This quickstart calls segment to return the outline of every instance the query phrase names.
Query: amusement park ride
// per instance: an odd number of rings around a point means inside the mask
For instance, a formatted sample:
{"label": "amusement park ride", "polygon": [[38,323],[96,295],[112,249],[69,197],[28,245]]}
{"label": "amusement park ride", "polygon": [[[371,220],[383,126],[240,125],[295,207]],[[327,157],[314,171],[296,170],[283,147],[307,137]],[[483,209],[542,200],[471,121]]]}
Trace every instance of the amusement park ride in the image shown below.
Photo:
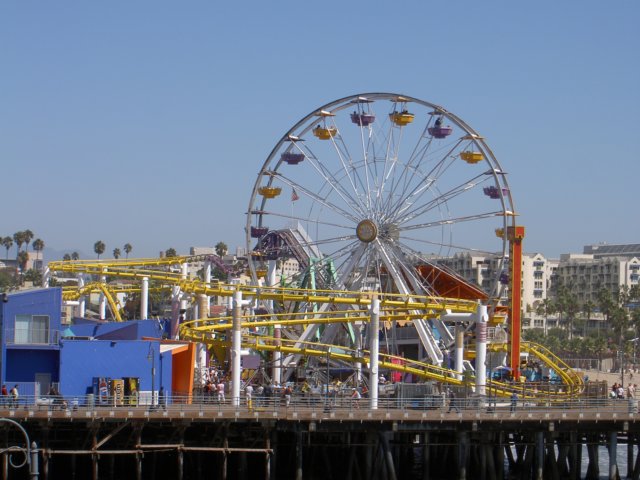
{"label": "amusement park ride", "polygon": [[[303,366],[309,370],[324,365],[368,372],[372,389],[377,383],[378,368],[409,374],[415,378],[457,385],[475,384],[476,393],[509,397],[514,391],[526,399],[542,395],[538,382],[520,382],[522,356],[554,370],[562,384],[544,391],[545,399],[558,402],[582,393],[583,379],[552,353],[538,345],[520,341],[521,259],[524,228],[516,224],[516,214],[506,174],[483,138],[460,118],[436,104],[397,94],[373,93],[350,96],[328,103],[301,119],[279,140],[260,169],[250,197],[246,228],[250,285],[211,283],[211,268],[220,262],[217,256],[101,261],[50,262],[50,271],[71,273],[94,281],[63,292],[64,300],[79,300],[99,290],[117,322],[120,318],[117,294],[135,289],[141,295],[141,318],[147,318],[149,289],[170,289],[173,301],[172,334],[222,351],[239,372],[240,348],[261,354],[276,382],[286,382]],[[442,262],[449,257],[468,253],[493,257],[495,268],[477,269],[483,275],[472,284]],[[211,296],[229,297],[229,317],[207,318]],[[187,264],[197,261],[205,262],[203,280],[187,278]],[[491,369],[502,365],[510,369],[510,379],[492,379]],[[140,282],[140,287],[119,287],[106,279],[124,278]],[[413,328],[414,344],[397,341]],[[191,320],[179,323],[179,311],[187,311]]]}

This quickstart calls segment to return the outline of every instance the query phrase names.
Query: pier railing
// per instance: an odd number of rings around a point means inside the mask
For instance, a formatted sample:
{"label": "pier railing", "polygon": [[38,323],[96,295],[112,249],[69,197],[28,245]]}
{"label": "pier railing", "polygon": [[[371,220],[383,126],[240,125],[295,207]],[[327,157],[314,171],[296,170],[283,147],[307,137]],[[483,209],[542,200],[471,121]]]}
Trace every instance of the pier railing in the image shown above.
{"label": "pier railing", "polygon": [[[283,397],[243,396],[235,400],[228,397],[224,399],[176,395],[156,396],[154,402],[141,402],[138,396],[116,398],[111,397],[99,403],[93,395],[79,396],[53,395],[35,396],[22,395],[17,399],[6,396],[0,397],[0,412],[67,412],[68,416],[76,412],[100,412],[109,411],[132,412],[136,416],[144,412],[167,412],[172,415],[181,414],[196,415],[235,412],[237,416],[250,416],[256,413],[273,417],[287,417],[298,414],[357,413],[371,412],[369,398],[306,396],[292,396],[290,401]],[[542,398],[536,401],[528,399],[524,400],[484,397],[444,399],[440,396],[425,396],[417,398],[378,398],[377,412],[393,414],[394,417],[412,412],[428,416],[432,415],[460,415],[464,416],[518,413],[547,414],[561,418],[565,413],[580,414],[595,418],[601,415],[638,414],[638,400],[634,398],[621,399],[599,398],[571,399],[565,402],[547,402]]]}

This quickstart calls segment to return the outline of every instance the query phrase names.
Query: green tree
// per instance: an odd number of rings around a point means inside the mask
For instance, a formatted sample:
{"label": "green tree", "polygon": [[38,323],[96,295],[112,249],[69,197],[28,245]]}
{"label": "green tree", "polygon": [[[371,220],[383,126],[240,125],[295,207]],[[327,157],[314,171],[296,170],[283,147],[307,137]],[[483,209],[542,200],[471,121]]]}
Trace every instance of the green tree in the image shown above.
{"label": "green tree", "polygon": [[165,257],[169,258],[172,257],[176,257],[177,255],[177,253],[175,249],[171,247],[172,248],[168,248],[165,252]]}
{"label": "green tree", "polygon": [[556,312],[554,302],[549,298],[545,298],[540,302],[536,305],[536,314],[540,316],[544,316],[545,320],[545,326],[544,330],[546,335],[549,314],[552,315]]}
{"label": "green tree", "polygon": [[596,294],[596,302],[601,312],[604,316],[605,328],[608,328],[609,321],[609,317],[611,313],[615,306],[615,302],[611,293],[607,288],[601,287]]}
{"label": "green tree", "polygon": [[121,252],[119,248],[115,248],[113,251],[113,255],[115,259],[119,259],[120,255],[121,257]]}
{"label": "green tree", "polygon": [[28,251],[29,245],[34,236],[34,233],[30,230],[28,229],[23,232],[23,237],[25,245],[25,251]]}
{"label": "green tree", "polygon": [[21,278],[22,279],[23,279],[26,268],[29,258],[28,253],[25,251],[20,251],[18,254],[17,260],[17,264],[20,270]]}
{"label": "green tree", "polygon": [[76,261],[80,259],[79,253],[75,251],[71,253],[71,260],[72,260]]}
{"label": "green tree", "polygon": [[[582,304],[582,310],[583,314],[586,318],[585,327],[585,331],[583,332],[583,336],[586,335],[586,329],[590,323],[591,319],[591,316],[596,307],[595,303],[590,300],[588,300]],[[599,333],[599,328],[598,331]]]}
{"label": "green tree", "polygon": [[106,248],[106,247],[105,243],[100,240],[94,243],[94,251],[97,255],[98,260],[99,259],[101,254],[103,254]]}
{"label": "green tree", "polygon": [[217,255],[221,257],[222,257],[227,254],[228,250],[228,248],[227,244],[221,241],[214,246]]}
{"label": "green tree", "polygon": [[8,236],[2,238],[2,245],[5,247],[6,251],[6,259],[8,259],[9,251],[13,244],[14,243],[12,237]]}
{"label": "green tree", "polygon": [[16,259],[17,257],[19,252],[20,252],[22,245],[25,241],[24,233],[23,231],[19,231],[15,233],[14,232],[13,239],[17,247],[17,248]]}
{"label": "green tree", "polygon": [[71,255],[69,253],[65,253],[63,256],[63,261],[71,261]]}
{"label": "green tree", "polygon": [[4,292],[13,289],[15,286],[15,280],[11,274],[6,270],[0,270],[0,292]]}
{"label": "green tree", "polygon": [[41,272],[38,270],[32,268],[32,269],[27,270],[24,276],[24,279],[33,283],[34,286],[41,286],[43,277]]}
{"label": "green tree", "polygon": [[129,255],[131,252],[133,247],[132,246],[130,243],[126,243],[123,248],[126,255],[127,260],[129,256]]}
{"label": "green tree", "polygon": [[40,254],[43,250],[45,246],[45,244],[43,240],[39,238],[35,240],[34,239],[32,246],[33,249],[36,253],[36,258],[39,262],[40,258]]}

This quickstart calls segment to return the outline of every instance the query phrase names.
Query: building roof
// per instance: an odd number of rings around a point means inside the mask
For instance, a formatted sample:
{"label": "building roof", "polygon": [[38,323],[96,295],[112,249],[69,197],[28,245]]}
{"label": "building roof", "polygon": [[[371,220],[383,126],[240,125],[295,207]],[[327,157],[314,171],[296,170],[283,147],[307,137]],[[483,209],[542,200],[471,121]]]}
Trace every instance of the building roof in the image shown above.
{"label": "building roof", "polygon": [[636,257],[640,256],[640,244],[593,244],[591,245],[587,245],[583,247],[583,253],[588,254],[593,254],[595,258],[611,256]]}

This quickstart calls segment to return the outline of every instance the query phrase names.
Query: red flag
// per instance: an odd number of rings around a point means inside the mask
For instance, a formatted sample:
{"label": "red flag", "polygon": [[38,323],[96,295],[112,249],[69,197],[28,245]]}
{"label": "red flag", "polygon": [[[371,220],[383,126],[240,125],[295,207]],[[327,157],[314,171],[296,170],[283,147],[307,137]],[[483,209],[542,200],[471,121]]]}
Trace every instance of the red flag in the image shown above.
{"label": "red flag", "polygon": [[291,199],[292,202],[299,200],[299,196],[296,191],[295,188],[292,188]]}

